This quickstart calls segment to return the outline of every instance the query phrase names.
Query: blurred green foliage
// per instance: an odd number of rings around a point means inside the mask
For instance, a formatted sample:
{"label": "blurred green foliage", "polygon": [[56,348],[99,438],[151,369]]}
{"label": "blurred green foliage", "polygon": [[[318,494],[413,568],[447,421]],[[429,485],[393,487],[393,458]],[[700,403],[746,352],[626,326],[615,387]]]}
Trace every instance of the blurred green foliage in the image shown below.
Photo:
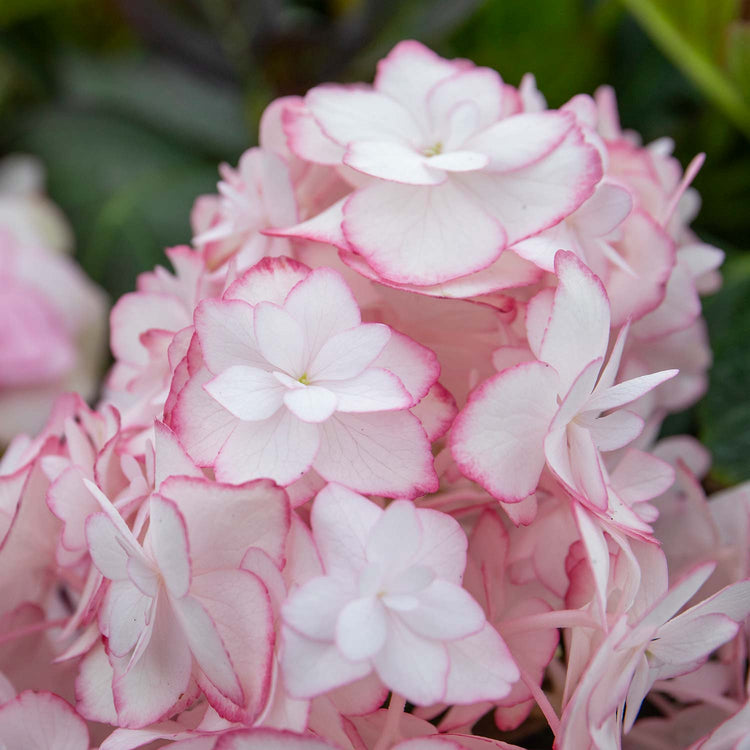
{"label": "blurred green foliage", "polygon": [[725,271],[726,287],[706,304],[716,359],[708,398],[680,422],[694,427],[715,453],[714,479],[725,484],[750,478],[750,363],[746,343],[750,326],[750,9],[743,0],[316,0],[4,0],[0,5],[0,154],[19,150],[39,154],[48,168],[48,190],[70,218],[78,241],[78,256],[85,269],[115,297],[132,288],[137,273],[163,261],[163,247],[190,241],[189,213],[195,195],[215,190],[218,161],[234,162],[255,139],[260,112],[274,96],[304,91],[322,80],[371,80],[375,63],[401,38],[417,38],[447,56],[464,56],[497,69],[510,84],[531,70],[552,107],[606,82],[617,89],[623,125],[641,132],[646,141],[666,135],[674,137],[676,154],[684,164],[697,152],[706,151],[708,159],[696,182],[705,204],[694,227],[707,241],[734,249]]}

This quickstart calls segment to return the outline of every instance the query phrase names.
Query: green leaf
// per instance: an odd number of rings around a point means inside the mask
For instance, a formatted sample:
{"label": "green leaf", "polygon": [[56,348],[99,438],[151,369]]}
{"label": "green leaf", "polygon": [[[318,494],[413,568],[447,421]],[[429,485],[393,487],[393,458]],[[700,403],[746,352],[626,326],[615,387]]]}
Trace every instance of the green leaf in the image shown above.
{"label": "green leaf", "polygon": [[710,338],[714,354],[714,363],[710,373],[710,385],[708,393],[698,406],[699,437],[713,453],[712,477],[726,486],[750,479],[750,357],[747,352],[750,339],[750,254],[743,253],[730,258],[723,270],[725,282],[721,292],[704,300],[704,311],[709,324]]}
{"label": "green leaf", "polygon": [[724,65],[729,23],[741,12],[741,5],[734,0],[714,0],[710,3],[700,0],[622,0],[623,4],[635,17],[666,55],[700,88],[704,95],[723,111],[746,136],[750,137],[750,91],[743,90]]}
{"label": "green leaf", "polygon": [[728,39],[727,60],[729,69],[740,90],[745,91],[750,97],[750,23],[743,21],[737,21],[729,26]]}
{"label": "green leaf", "polygon": [[77,239],[79,259],[85,270],[115,298],[133,289],[137,273],[164,261],[163,251],[165,247],[190,241],[189,212],[198,194],[215,191],[217,177],[215,161],[198,158],[182,147],[138,126],[105,114],[51,110],[38,113],[26,122],[22,135],[14,145],[17,150],[25,150],[40,156],[48,169],[48,191],[70,219]]}

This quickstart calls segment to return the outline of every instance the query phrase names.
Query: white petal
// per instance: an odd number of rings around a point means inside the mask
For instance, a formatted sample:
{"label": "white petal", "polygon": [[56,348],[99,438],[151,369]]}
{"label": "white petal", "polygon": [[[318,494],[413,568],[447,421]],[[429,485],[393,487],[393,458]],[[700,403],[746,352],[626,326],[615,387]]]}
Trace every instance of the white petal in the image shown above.
{"label": "white petal", "polygon": [[357,376],[365,370],[381,352],[391,338],[391,332],[388,326],[380,324],[363,324],[338,333],[324,343],[310,364],[307,373],[310,381],[327,380],[343,380]]}
{"label": "white petal", "polygon": [[346,658],[355,661],[371,658],[381,649],[385,641],[387,632],[386,614],[382,604],[377,597],[370,596],[360,598],[350,602],[340,613],[336,626],[336,645]]}
{"label": "white petal", "polygon": [[326,388],[310,385],[298,389],[288,390],[284,393],[283,399],[284,403],[291,412],[302,421],[310,423],[318,423],[326,421],[337,410],[337,396]]}
{"label": "white petal", "polygon": [[265,359],[275,368],[295,377],[299,377],[304,373],[307,362],[305,356],[305,341],[303,329],[294,317],[289,314],[285,309],[271,303],[261,302],[255,308],[254,328],[259,349]]}
{"label": "white petal", "polygon": [[449,664],[447,651],[444,644],[420,637],[415,634],[396,617],[389,618],[388,634],[384,647],[374,658],[375,669],[385,685],[416,705],[431,705],[442,700],[445,691]]}
{"label": "white petal", "polygon": [[273,415],[283,405],[283,396],[286,390],[270,372],[256,368],[238,365],[230,367],[208,382],[204,387],[207,393],[237,418],[248,421],[256,421],[265,419]]}
{"label": "white petal", "polygon": [[383,180],[412,185],[437,185],[445,181],[446,176],[438,164],[432,164],[431,159],[420,153],[415,148],[405,144],[391,141],[378,141],[358,140],[349,146],[343,160],[345,164],[360,172]]}
{"label": "white petal", "polygon": [[439,640],[453,640],[465,637],[479,631],[485,622],[485,615],[482,609],[466,590],[457,585],[441,580],[435,580],[424,590],[416,594],[419,604],[417,608],[400,614],[401,619],[418,635]]}
{"label": "white petal", "polygon": [[467,405],[454,422],[451,438],[451,451],[462,471],[483,486],[496,497],[511,502],[520,500],[535,491],[544,463],[544,439],[558,407],[557,402],[558,377],[553,369],[540,362],[531,362],[506,370],[487,381],[472,394]]}
{"label": "white petal", "polygon": [[319,385],[326,388],[334,394],[337,400],[336,410],[342,412],[375,412],[405,409],[413,405],[413,399],[396,376],[387,370],[378,368],[370,368],[355,377],[345,380],[320,381]]}

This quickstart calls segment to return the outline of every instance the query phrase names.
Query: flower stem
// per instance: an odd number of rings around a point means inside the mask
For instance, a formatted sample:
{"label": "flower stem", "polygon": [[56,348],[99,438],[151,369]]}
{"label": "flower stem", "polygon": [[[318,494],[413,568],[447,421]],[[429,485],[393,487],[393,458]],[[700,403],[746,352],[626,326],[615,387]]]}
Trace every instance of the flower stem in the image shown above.
{"label": "flower stem", "polygon": [[406,703],[405,698],[392,691],[388,707],[386,720],[380,736],[373,750],[386,750],[390,747],[392,742],[399,739],[399,725]]}

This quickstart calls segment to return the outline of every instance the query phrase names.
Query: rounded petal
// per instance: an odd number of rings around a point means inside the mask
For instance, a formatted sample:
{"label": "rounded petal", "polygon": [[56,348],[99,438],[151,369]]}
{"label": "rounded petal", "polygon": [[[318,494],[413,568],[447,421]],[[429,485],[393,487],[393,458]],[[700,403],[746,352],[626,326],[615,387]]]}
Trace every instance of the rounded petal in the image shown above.
{"label": "rounded petal", "polygon": [[313,462],[313,468],[327,481],[340,483],[356,491],[393,497],[416,497],[436,490],[438,485],[430,445],[418,420],[406,410],[356,414],[339,412],[321,426],[320,448]]}
{"label": "rounded petal", "polygon": [[316,496],[311,514],[311,522],[315,543],[323,563],[326,573],[337,577],[348,576],[364,567],[366,563],[365,549],[371,532],[383,512],[375,503],[345,487],[335,484],[329,484]]}
{"label": "rounded petal", "polygon": [[390,183],[375,183],[357,191],[345,204],[343,230],[351,246],[367,260],[368,264],[386,279],[401,283],[434,284],[482,270],[498,258],[506,243],[506,237],[502,227],[469,193],[463,190],[450,179],[440,186],[415,186]]}
{"label": "rounded petal", "polygon": [[372,667],[368,661],[353,662],[344,658],[334,644],[313,640],[298,634],[290,628],[284,627],[282,633],[281,668],[286,690],[292,696],[298,698],[311,698],[325,693],[334,688],[347,684],[370,674]]}
{"label": "rounded petal", "polygon": [[361,325],[338,333],[324,343],[309,366],[307,375],[310,381],[327,380],[345,380],[361,374],[381,353],[391,338],[391,330],[383,324],[371,323]]}
{"label": "rounded petal", "polygon": [[558,375],[552,368],[540,362],[531,362],[505,370],[487,381],[472,394],[466,406],[455,420],[451,436],[452,455],[465,475],[476,481],[496,497],[506,502],[517,502],[534,492],[545,463],[544,439],[557,410]]}
{"label": "rounded petal", "polygon": [[338,402],[337,395],[327,388],[314,385],[307,385],[296,389],[286,390],[283,397],[284,404],[296,417],[304,422],[313,423],[325,422],[337,410]]}
{"label": "rounded petal", "polygon": [[253,367],[235,365],[222,372],[203,386],[207,393],[235,417],[247,421],[257,421],[269,418],[283,405],[285,388],[270,372]]}
{"label": "rounded petal", "polygon": [[448,653],[444,644],[419,637],[395,617],[389,619],[388,633],[385,645],[373,660],[376,671],[386,686],[405,697],[410,702],[421,706],[434,704],[443,700],[449,667]]}
{"label": "rounded petal", "polygon": [[66,701],[51,693],[26,690],[14,699],[0,707],[0,737],[6,750],[89,750],[89,733],[85,722]]}
{"label": "rounded petal", "polygon": [[217,480],[232,483],[239,483],[261,478],[269,478],[282,485],[287,485],[298,479],[309,469],[317,454],[320,442],[320,426],[302,421],[286,409],[281,409],[268,419],[258,422],[241,422],[223,444],[214,464]]}
{"label": "rounded petal", "polygon": [[381,649],[386,640],[387,630],[386,612],[383,605],[377,597],[362,597],[348,603],[340,613],[336,625],[336,646],[346,658],[355,661],[371,658]]}
{"label": "rounded petal", "polygon": [[433,581],[427,588],[415,594],[420,606],[412,610],[401,612],[399,616],[414,632],[421,636],[438,640],[453,640],[463,638],[479,631],[485,623],[485,613],[470,594],[458,585],[438,579]]}

